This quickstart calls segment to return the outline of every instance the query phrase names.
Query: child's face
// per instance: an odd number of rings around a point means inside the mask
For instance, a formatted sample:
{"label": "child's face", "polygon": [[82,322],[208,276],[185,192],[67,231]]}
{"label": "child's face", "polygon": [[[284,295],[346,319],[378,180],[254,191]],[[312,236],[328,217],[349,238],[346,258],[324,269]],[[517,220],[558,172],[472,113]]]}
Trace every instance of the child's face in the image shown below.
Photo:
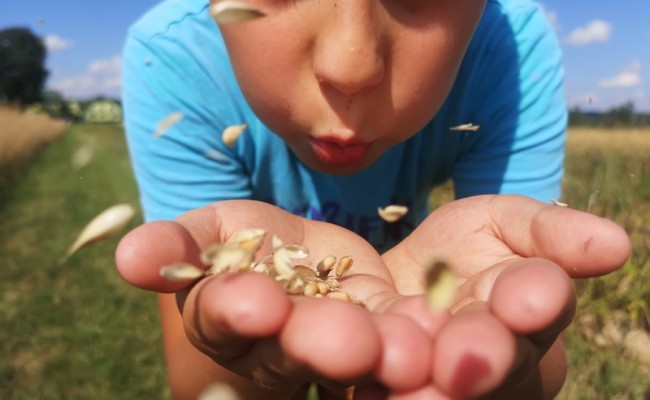
{"label": "child's face", "polygon": [[240,24],[225,24],[221,27],[239,83],[249,104],[265,124],[284,139],[299,159],[312,168],[327,173],[352,173],[367,167],[392,146],[411,137],[436,114],[450,89],[469,41],[480,18],[486,0],[247,0],[248,4],[267,12],[267,17]]}

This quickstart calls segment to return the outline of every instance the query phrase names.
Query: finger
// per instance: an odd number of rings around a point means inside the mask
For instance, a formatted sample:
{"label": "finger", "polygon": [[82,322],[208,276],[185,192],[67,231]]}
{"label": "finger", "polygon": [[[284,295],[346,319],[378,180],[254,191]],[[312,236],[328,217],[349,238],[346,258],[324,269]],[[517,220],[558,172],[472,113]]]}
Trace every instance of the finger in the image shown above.
{"label": "finger", "polygon": [[630,255],[631,247],[630,241],[625,231],[612,221],[587,213],[568,208],[545,204],[522,196],[492,196],[489,201],[490,213],[495,221],[498,234],[514,252],[525,257],[538,257],[548,259],[563,267],[572,277],[577,278],[596,276],[608,273],[622,265]]}
{"label": "finger", "polygon": [[[115,256],[118,270],[125,280],[136,287],[159,292],[175,292],[188,287],[193,282],[170,282],[160,276],[160,270],[163,266],[182,261],[202,268],[199,252],[212,244],[226,241],[232,234],[243,228],[259,227],[261,228],[274,227],[274,232],[292,242],[299,243],[302,239],[302,225],[299,218],[270,205],[258,202],[241,200],[242,201],[224,201],[187,212],[173,221],[156,221],[142,225],[127,234],[118,245]],[[266,253],[271,251],[270,239],[267,237],[261,250]]]}
{"label": "finger", "polygon": [[189,293],[183,309],[184,325],[189,339],[198,347],[212,357],[221,360],[227,360],[239,357],[248,349],[254,340],[278,334],[287,320],[292,306],[288,297],[274,280],[261,274],[253,273],[236,273],[207,278],[202,281]]}
{"label": "finger", "polygon": [[317,374],[336,381],[351,382],[371,374],[379,363],[382,349],[382,341],[370,313],[361,306],[332,299],[323,299],[303,298],[297,301],[279,336],[280,344],[287,355]]}
{"label": "finger", "polygon": [[[498,392],[492,393],[490,398],[521,398],[521,394],[541,385],[539,370],[543,359],[549,359],[548,349],[554,344],[558,344],[557,338],[570,322],[574,314],[576,303],[576,295],[571,281],[564,270],[548,261],[539,259],[513,259],[495,266],[481,274],[480,279],[470,280],[464,286],[476,286],[475,292],[481,292],[482,287],[487,286],[492,288],[491,294],[475,296],[473,303],[469,303],[464,309],[475,308],[488,310],[517,335],[516,356],[509,374],[508,383],[503,385]],[[546,367],[544,378],[555,377],[543,388],[560,386],[567,367],[561,361],[563,351],[556,351],[550,369]]]}
{"label": "finger", "polygon": [[431,341],[427,333],[411,319],[407,316],[394,314],[375,314],[374,318],[382,343],[381,359],[374,375],[377,380],[393,391],[404,391],[413,390],[425,385],[430,381],[431,360]]}
{"label": "finger", "polygon": [[[489,304],[490,311],[514,332],[519,334],[518,339],[517,353],[510,378],[512,385],[504,385],[500,392],[510,390],[524,392],[535,387],[546,389],[560,387],[566,372],[566,363],[562,343],[558,338],[570,323],[574,315],[576,306],[576,294],[571,280],[561,268],[545,260],[531,259],[515,261],[499,275],[494,285]],[[544,374],[540,374],[540,366],[551,365],[546,367]],[[553,345],[556,350],[548,352]],[[547,382],[542,384],[542,375]]]}
{"label": "finger", "polygon": [[539,363],[549,347],[570,323],[575,312],[576,296],[572,282],[564,270],[549,261],[540,259],[512,259],[496,265],[467,281],[460,289],[462,300],[455,308],[485,308],[503,323],[509,330],[518,335],[517,358],[514,364],[516,368],[529,371]]}
{"label": "finger", "polygon": [[484,310],[470,308],[456,313],[447,324],[443,326],[434,342],[433,355],[433,381],[435,385],[453,398],[465,398],[483,395],[496,388],[504,381],[515,361],[516,343],[514,335],[496,318]]}
{"label": "finger", "polygon": [[183,319],[186,336],[195,347],[221,365],[238,374],[253,380],[262,387],[274,390],[286,390],[288,384],[299,385],[302,377],[312,377],[304,368],[285,354],[278,343],[277,336],[286,322],[293,306],[289,298],[274,280],[261,274],[246,272],[209,277],[200,282],[189,293],[183,309]]}
{"label": "finger", "polygon": [[526,335],[537,340],[541,344],[550,345],[561,332],[568,326],[574,315],[576,306],[576,295],[572,282],[564,270],[548,261],[539,259],[526,259],[512,261],[509,267],[505,268],[495,281],[489,300],[490,311],[516,333]]}
{"label": "finger", "polygon": [[158,221],[142,225],[129,232],[118,244],[115,254],[115,259],[117,268],[122,277],[132,285],[143,289],[166,293],[176,292],[191,285],[191,282],[183,281],[172,282],[162,277],[159,272],[163,266],[178,262],[185,262],[197,266],[202,266],[200,259],[200,249],[195,239],[186,228],[176,222],[168,221]]}
{"label": "finger", "polygon": [[428,335],[432,340],[436,336],[441,327],[449,320],[450,314],[448,310],[433,311],[429,306],[424,296],[417,296],[395,297],[393,294],[393,300],[373,311],[384,311],[406,316],[419,325]]}

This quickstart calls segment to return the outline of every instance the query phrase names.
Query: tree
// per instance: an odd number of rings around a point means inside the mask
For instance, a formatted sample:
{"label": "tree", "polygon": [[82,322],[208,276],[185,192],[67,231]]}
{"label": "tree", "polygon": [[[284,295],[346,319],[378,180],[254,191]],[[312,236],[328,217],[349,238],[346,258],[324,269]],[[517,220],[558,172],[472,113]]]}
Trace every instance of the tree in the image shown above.
{"label": "tree", "polygon": [[569,110],[569,119],[568,121],[570,126],[580,126],[585,125],[589,122],[587,117],[578,106],[576,106],[570,109]]}
{"label": "tree", "polygon": [[635,121],[635,117],[634,104],[631,100],[619,106],[610,109],[605,116],[606,121],[606,125],[611,126],[630,126],[634,125]]}
{"label": "tree", "polygon": [[8,28],[0,31],[0,102],[9,102],[24,105],[41,100],[43,86],[48,75],[44,65],[46,54],[46,49],[41,39],[35,35],[27,28]]}

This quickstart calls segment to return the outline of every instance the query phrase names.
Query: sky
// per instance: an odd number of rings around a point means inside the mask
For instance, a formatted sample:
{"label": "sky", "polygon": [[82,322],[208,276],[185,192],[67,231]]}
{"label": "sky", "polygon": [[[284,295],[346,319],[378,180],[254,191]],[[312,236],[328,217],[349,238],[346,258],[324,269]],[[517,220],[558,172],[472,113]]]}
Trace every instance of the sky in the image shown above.
{"label": "sky", "polygon": [[[650,112],[650,0],[599,1],[587,0],[539,0],[560,41],[564,56],[566,95],[569,107],[578,107],[584,111],[605,111],[632,101],[637,111]],[[0,29],[11,27],[27,27],[44,40],[48,49],[46,67],[50,73],[46,86],[71,99],[86,99],[101,95],[114,98],[120,98],[121,52],[129,26],[158,0],[119,0],[109,1],[69,0],[0,0]]]}

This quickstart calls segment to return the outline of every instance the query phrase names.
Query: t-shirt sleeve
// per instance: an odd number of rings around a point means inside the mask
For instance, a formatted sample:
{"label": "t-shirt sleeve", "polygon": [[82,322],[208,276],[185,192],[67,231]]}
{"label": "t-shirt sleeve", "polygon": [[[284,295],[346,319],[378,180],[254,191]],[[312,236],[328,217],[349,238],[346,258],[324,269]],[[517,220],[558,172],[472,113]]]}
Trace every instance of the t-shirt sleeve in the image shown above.
{"label": "t-shirt sleeve", "polygon": [[170,35],[140,35],[131,30],[123,51],[123,100],[126,135],[133,168],[140,194],[145,220],[172,219],[185,212],[225,198],[247,198],[251,196],[250,182],[236,144],[232,149],[222,142],[221,133],[225,127],[243,122],[239,112],[230,102],[227,88],[219,84],[219,71],[211,71],[194,54],[206,54],[192,49],[192,40],[175,39]]}
{"label": "t-shirt sleeve", "polygon": [[476,32],[479,37],[469,61],[472,65],[472,84],[467,86],[466,96],[472,97],[474,122],[480,124],[479,131],[466,141],[454,168],[453,175],[457,198],[487,193],[521,194],[543,201],[560,197],[567,115],[563,82],[562,54],[556,36],[540,8],[532,2],[518,2],[526,5],[516,6],[517,2],[511,2],[509,11],[492,6],[487,12],[492,13]]}

